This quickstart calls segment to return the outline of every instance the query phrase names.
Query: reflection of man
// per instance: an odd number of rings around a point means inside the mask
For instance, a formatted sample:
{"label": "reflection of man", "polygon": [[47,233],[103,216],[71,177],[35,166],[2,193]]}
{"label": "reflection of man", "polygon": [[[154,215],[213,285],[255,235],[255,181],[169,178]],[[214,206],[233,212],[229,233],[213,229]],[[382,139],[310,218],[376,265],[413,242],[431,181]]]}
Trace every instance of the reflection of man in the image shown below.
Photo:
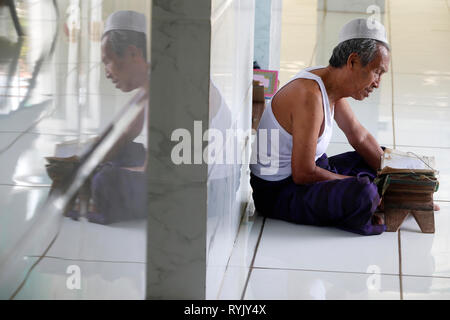
{"label": "reflection of man", "polygon": [[[147,196],[146,191],[146,150],[142,144],[133,142],[142,132],[144,128],[147,106],[123,134],[119,140],[106,157],[93,177],[91,187],[93,203],[88,210],[87,217],[89,221],[104,224],[122,220],[145,217],[147,208],[146,203]],[[102,61],[105,67],[106,77],[111,80],[116,87],[125,93],[138,89],[148,92],[148,76],[149,66],[147,62],[146,43],[146,19],[144,15],[133,11],[119,11],[114,13],[107,19],[102,39]],[[145,129],[143,134],[146,138]]]}
{"label": "reflection of man", "polygon": [[[381,77],[388,69],[390,58],[390,52],[384,27],[378,21],[375,26],[369,26],[365,19],[354,19],[344,26],[340,34],[340,42],[334,50],[328,66],[311,68],[302,71],[298,74],[275,95],[263,114],[258,131],[276,129],[279,133],[278,148],[279,154],[273,175],[263,174],[268,165],[262,161],[264,155],[258,153],[258,162],[251,166],[252,172],[251,181],[256,209],[264,215],[297,223],[315,225],[330,225],[364,235],[378,234],[385,231],[385,225],[374,213],[380,201],[376,186],[372,182],[380,165],[380,157],[384,152],[373,136],[359,123],[345,97],[352,97],[357,100],[364,100],[380,83]],[[344,132],[349,142],[356,151],[327,158],[325,152],[332,136],[333,118]]]}

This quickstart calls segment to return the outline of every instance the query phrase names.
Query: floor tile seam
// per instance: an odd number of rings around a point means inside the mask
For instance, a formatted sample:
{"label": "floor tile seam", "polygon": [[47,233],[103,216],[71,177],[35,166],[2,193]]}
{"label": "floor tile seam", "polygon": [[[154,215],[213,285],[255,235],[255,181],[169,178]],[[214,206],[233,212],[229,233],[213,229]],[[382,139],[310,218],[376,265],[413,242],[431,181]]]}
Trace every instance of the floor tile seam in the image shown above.
{"label": "floor tile seam", "polygon": [[[83,136],[97,136],[101,135],[104,131],[104,127],[101,131],[101,127],[97,132],[69,132],[63,133],[65,132],[57,133],[52,133],[44,131],[34,131],[28,132],[31,134],[40,135],[44,135],[58,137],[73,137],[75,138]],[[106,125],[105,128],[107,127]]]}
{"label": "floor tile seam", "polygon": [[[351,147],[350,143],[347,141],[348,142],[338,141],[330,141],[330,144],[334,144],[347,145]],[[388,145],[392,145],[390,144],[385,144]],[[450,150],[450,147],[449,148]]]}
{"label": "floor tile seam", "polygon": [[2,156],[4,154],[16,144],[20,139],[21,138],[26,134],[29,132],[21,132],[23,133],[19,133],[19,135],[12,140],[9,144],[0,150],[0,156]]}
{"label": "floor tile seam", "polygon": [[37,119],[24,131],[20,132],[20,134],[11,141],[7,146],[0,150],[0,155],[2,155],[11,148],[12,148],[17,141],[26,134],[32,132],[35,127],[42,121],[47,118],[52,116],[54,114],[55,110],[56,109],[50,108],[51,109],[47,110]]}
{"label": "floor tile seam", "polygon": [[[330,142],[330,144],[348,144],[351,148],[351,146],[348,141],[333,140],[333,138]],[[382,146],[390,145],[393,146],[393,143],[386,143],[389,141],[385,141],[377,140],[378,143]],[[345,135],[341,138],[346,139]]]}
{"label": "floor tile seam", "polygon": [[[62,74],[63,73],[56,75],[62,78],[68,76],[72,72],[76,71],[77,67],[80,65],[91,65],[89,71],[92,69],[102,65],[101,60],[97,61],[89,61],[83,59],[77,62],[57,61],[48,61],[53,58],[51,57],[42,62],[42,69],[53,67],[71,67],[67,70],[62,70],[66,73]],[[0,63],[4,64],[6,63],[10,63],[12,59],[8,59],[0,59]],[[28,66],[35,66],[37,62],[33,61],[26,64]],[[21,80],[26,77],[20,76]]]}
{"label": "floor tile seam", "polygon": [[[395,150],[397,147],[396,139],[395,120],[396,122],[395,115],[395,105],[394,101],[395,97],[394,90],[395,76],[396,74],[394,66],[394,60],[391,54],[391,61],[390,59],[391,67],[391,101],[392,119],[393,141],[393,146]],[[400,234],[401,230],[398,230],[397,234],[398,248],[398,273],[400,300],[403,300],[403,291],[402,274],[401,276],[402,270],[401,247],[401,238]],[[387,13],[388,27],[389,33],[388,35],[389,41],[392,45],[392,27],[391,4],[391,0],[387,0]]]}
{"label": "floor tile seam", "polygon": [[[68,20],[65,18],[56,19],[50,18],[37,18],[23,17],[28,23],[28,21],[35,22],[65,22]],[[10,20],[11,22],[13,21],[11,20]],[[20,16],[19,17],[20,19]]]}
{"label": "floor tile seam", "polygon": [[409,274],[403,273],[402,276],[403,278],[407,277],[416,278],[430,278],[435,279],[450,280],[450,275],[446,276],[442,275],[441,276],[437,275],[427,275],[413,274]]}
{"label": "floor tile seam", "polygon": [[262,238],[264,227],[265,225],[266,219],[264,216],[260,232],[258,238],[255,248],[255,250],[252,259],[251,264],[250,264],[246,280],[242,293],[240,300],[244,300],[245,298],[246,293],[247,289],[251,276],[253,268],[253,267],[256,257],[260,244]]}
{"label": "floor tile seam", "polygon": [[[450,275],[448,276],[425,275],[407,274],[402,272],[402,268],[400,268],[400,272],[401,272],[400,276],[401,280],[401,284],[404,277],[413,277],[430,278],[445,279],[449,279],[450,281]],[[401,241],[401,230],[400,228],[398,232],[399,236],[399,247],[400,249]],[[450,200],[434,200],[434,202],[450,202]],[[401,252],[399,252],[400,259],[401,261]],[[402,291],[402,300],[403,298],[403,289]]]}
{"label": "floor tile seam", "polygon": [[[87,136],[91,135],[94,136],[98,135],[102,132],[93,132],[95,133],[89,132],[84,132],[78,133],[80,132],[73,133],[67,132],[69,133],[53,133],[49,132],[29,131],[11,131],[7,130],[9,131],[0,131],[0,135],[3,134],[13,134],[15,133],[20,134],[21,137],[27,134],[30,135],[48,136],[59,137],[79,137],[80,135]],[[0,154],[4,151],[2,150],[1,152],[0,150]],[[138,135],[141,136],[143,135]]]}
{"label": "floor tile seam", "polygon": [[29,279],[32,273],[35,268],[43,259],[43,258],[49,251],[52,247],[59,235],[59,230],[58,232],[47,247],[46,246],[45,250],[42,255],[38,256],[36,256],[37,260],[33,263],[26,273],[22,281],[21,281],[16,289],[11,296],[9,300],[14,300],[14,298],[18,295]]}
{"label": "floor tile seam", "polygon": [[437,149],[450,150],[450,147],[445,147],[427,146],[415,145],[401,144],[397,144],[397,147],[419,148],[428,149]]}
{"label": "floor tile seam", "polygon": [[[366,275],[370,276],[374,274],[375,273],[368,272],[347,271],[337,270],[312,269],[298,268],[275,267],[256,266],[253,267],[254,270],[262,270],[283,271],[290,271],[311,272],[330,273],[345,274]],[[393,273],[376,273],[378,275],[391,276],[395,277],[399,276],[399,274]]]}
{"label": "floor tile seam", "polygon": [[[3,134],[22,134],[37,134],[33,132],[24,131],[6,130],[0,130],[0,135]],[[58,135],[60,134],[46,133],[38,133],[40,135],[46,135],[53,136]]]}
{"label": "floor tile seam", "polygon": [[419,76],[436,77],[445,77],[450,78],[450,71],[448,74],[444,73],[436,73],[430,74],[422,72],[405,72],[399,71],[401,72],[396,72],[397,75],[405,76],[409,75],[414,76]]}
{"label": "floor tile seam", "polygon": [[[75,92],[67,93],[45,93],[35,92],[34,95],[38,97],[43,97],[47,98],[56,97],[60,98],[61,97],[77,97],[80,95],[79,94]],[[86,96],[91,97],[106,97],[111,98],[116,97],[123,98],[124,96],[119,93],[113,93],[109,94],[105,93],[96,93],[88,92],[87,91]],[[133,99],[132,98],[132,96],[129,97],[125,97],[129,100]],[[21,98],[18,96],[14,98]]]}
{"label": "floor tile seam", "polygon": [[401,243],[401,231],[399,228],[398,233],[398,249],[399,255],[398,253],[399,259],[399,277],[400,295],[400,300],[403,300],[403,285],[402,266],[402,262]]}
{"label": "floor tile seam", "polygon": [[[80,71],[80,68],[85,66],[86,65],[88,66],[87,71],[87,76],[89,76],[92,70],[100,66],[101,68],[101,61],[91,61],[63,62],[54,62],[48,61],[52,58],[51,57],[46,59],[46,63],[45,61],[42,65],[48,68],[59,66],[65,66],[69,67],[67,71],[66,69],[63,75],[58,75],[62,78],[59,80],[65,80],[75,74],[79,76],[80,75],[76,72]],[[36,62],[33,62],[32,65],[36,65]],[[20,80],[23,80],[24,77],[20,77]],[[76,94],[71,94],[74,95],[78,95]]]}
{"label": "floor tile seam", "polygon": [[[391,66],[391,75],[390,73],[391,79],[391,118],[392,128],[393,146],[394,150],[396,147],[396,143],[395,112],[395,106],[394,101],[395,97],[394,92],[394,85],[395,79],[394,74],[395,76],[394,61],[392,53],[391,56],[390,62]],[[389,31],[388,35],[389,43],[393,44],[392,43],[392,29],[390,4],[390,0],[388,0],[386,16],[387,16],[388,26],[388,31]]]}
{"label": "floor tile seam", "polygon": [[[436,145],[432,146],[418,145],[411,145],[403,143],[399,144],[398,144],[393,148],[396,149],[400,146],[401,147],[415,148],[430,149],[441,149],[442,151],[446,151],[450,149],[450,143],[449,146]],[[401,139],[405,140],[410,139],[410,138],[409,134],[407,137],[404,137]],[[403,120],[406,121],[410,121],[411,119],[407,120]],[[439,140],[443,140],[445,139],[441,139]],[[436,140],[435,138],[434,140]]]}
{"label": "floor tile seam", "polygon": [[13,187],[30,188],[45,188],[50,189],[51,187],[51,185],[32,185],[14,184],[0,183],[0,186],[5,187]]}
{"label": "floor tile seam", "polygon": [[[36,18],[24,17],[23,15],[19,15],[19,18],[23,18],[27,20],[28,21],[39,22],[37,21],[50,22],[65,22],[68,20],[67,19],[64,12],[60,12],[60,18]],[[91,18],[88,16],[80,16],[79,19],[84,22],[91,22]],[[12,22],[11,18],[7,19],[0,19],[1,20],[10,21]]]}
{"label": "floor tile seam", "polygon": [[[287,26],[291,27],[295,26],[296,27],[315,27],[317,26],[317,22],[312,22],[308,23],[304,22],[283,22],[283,26]],[[294,19],[293,17],[289,17],[288,19]],[[305,31],[303,30],[298,30],[301,31]],[[299,18],[298,16],[297,18]]]}
{"label": "floor tile seam", "polygon": [[[431,108],[448,109],[450,110],[450,105],[446,106],[430,105],[432,104],[427,105],[421,104],[414,104],[400,103],[396,103],[394,102],[393,104],[398,107],[402,107],[415,108],[417,109],[422,108],[427,108],[427,109]],[[409,118],[408,120],[410,120]]]}
{"label": "floor tile seam", "polygon": [[[147,262],[137,261],[117,260],[107,260],[87,259],[67,258],[61,257],[44,255],[43,258],[55,260],[68,261],[78,262],[99,263],[103,263],[124,264],[141,264],[145,265],[146,263]],[[27,256],[27,258],[38,258],[41,256],[37,256],[31,255],[32,256]]]}
{"label": "floor tile seam", "polygon": [[223,288],[225,281],[225,276],[229,270],[229,268],[233,266],[229,264],[232,258],[238,241],[241,228],[242,224],[243,225],[247,210],[248,210],[249,202],[247,202],[246,207],[244,211],[244,214],[242,214],[239,225],[238,231],[233,243],[233,247],[230,255],[228,258],[224,273],[220,284],[216,299],[219,300],[222,293]]}

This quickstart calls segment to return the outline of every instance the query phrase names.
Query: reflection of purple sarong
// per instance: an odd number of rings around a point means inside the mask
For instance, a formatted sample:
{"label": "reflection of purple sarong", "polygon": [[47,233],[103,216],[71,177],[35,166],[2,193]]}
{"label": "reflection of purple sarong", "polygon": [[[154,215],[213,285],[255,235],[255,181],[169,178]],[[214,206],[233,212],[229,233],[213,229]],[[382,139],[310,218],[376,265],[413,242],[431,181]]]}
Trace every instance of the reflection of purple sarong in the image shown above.
{"label": "reflection of purple sarong", "polygon": [[360,155],[355,152],[349,152],[328,158],[325,154],[315,162],[317,166],[335,173],[353,177],[345,179],[325,181],[302,185],[295,184],[291,177],[278,181],[267,181],[251,175],[251,185],[253,189],[253,197],[257,211],[264,216],[300,224],[324,226],[335,226],[344,230],[364,235],[380,234],[386,230],[385,225],[372,225],[371,218],[377,207],[380,199],[376,185],[372,182],[376,175],[375,171],[369,167]]}
{"label": "reflection of purple sarong", "polygon": [[101,217],[99,223],[106,224],[120,221],[146,217],[147,213],[147,207],[146,203],[147,199],[146,185],[147,181],[145,173],[127,170],[121,167],[143,166],[145,159],[145,150],[142,145],[134,142],[125,146],[117,156],[109,162],[101,165],[92,180],[91,187],[93,200]]}

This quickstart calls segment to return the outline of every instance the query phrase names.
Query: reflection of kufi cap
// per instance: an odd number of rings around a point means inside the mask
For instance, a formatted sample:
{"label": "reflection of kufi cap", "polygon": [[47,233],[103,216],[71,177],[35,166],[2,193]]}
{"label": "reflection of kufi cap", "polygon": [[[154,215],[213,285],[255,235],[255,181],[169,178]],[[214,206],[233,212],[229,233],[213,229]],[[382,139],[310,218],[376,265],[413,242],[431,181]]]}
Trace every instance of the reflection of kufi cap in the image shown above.
{"label": "reflection of kufi cap", "polygon": [[381,23],[376,20],[366,19],[359,18],[352,20],[343,26],[339,34],[339,43],[352,39],[364,38],[365,39],[372,39],[380,41],[384,43],[389,47],[388,41],[386,36],[386,32],[384,27]]}
{"label": "reflection of kufi cap", "polygon": [[141,32],[145,34],[147,33],[146,26],[146,18],[144,14],[133,11],[127,11],[119,11],[115,12],[108,17],[105,24],[103,35],[112,30],[127,30],[132,31]]}

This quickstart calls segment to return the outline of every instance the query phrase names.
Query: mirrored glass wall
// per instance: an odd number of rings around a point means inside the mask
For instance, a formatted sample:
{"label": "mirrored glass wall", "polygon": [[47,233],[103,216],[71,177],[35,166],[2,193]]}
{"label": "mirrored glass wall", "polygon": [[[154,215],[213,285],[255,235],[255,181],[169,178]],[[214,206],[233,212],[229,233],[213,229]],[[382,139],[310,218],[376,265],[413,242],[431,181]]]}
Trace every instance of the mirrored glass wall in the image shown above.
{"label": "mirrored glass wall", "polygon": [[[5,1],[0,2],[0,166],[0,299],[143,299],[145,295],[146,227],[146,176],[147,140],[146,123],[148,104],[148,69],[151,1],[143,0],[52,0],[27,0]],[[110,20],[111,15],[123,10],[135,12],[123,12]]]}

